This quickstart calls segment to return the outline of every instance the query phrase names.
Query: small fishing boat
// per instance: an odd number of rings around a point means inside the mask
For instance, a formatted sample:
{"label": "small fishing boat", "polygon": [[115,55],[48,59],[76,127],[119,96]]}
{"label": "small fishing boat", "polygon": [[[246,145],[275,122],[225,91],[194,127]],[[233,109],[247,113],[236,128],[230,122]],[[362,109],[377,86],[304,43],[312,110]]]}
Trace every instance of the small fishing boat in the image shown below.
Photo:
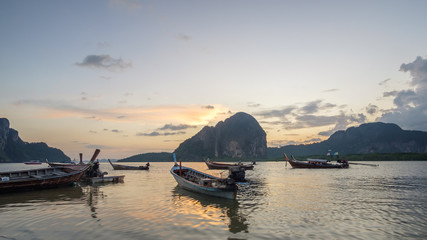
{"label": "small fishing boat", "polygon": [[235,181],[230,178],[219,178],[196,170],[188,167],[181,166],[181,161],[179,165],[177,164],[175,155],[174,154],[175,165],[171,168],[170,172],[177,182],[179,186],[185,189],[195,192],[211,196],[230,199],[235,199],[236,197],[238,188]]}
{"label": "small fishing boat", "polygon": [[125,175],[121,175],[119,176],[108,176],[94,177],[90,178],[90,180],[92,184],[101,183],[114,183],[123,182],[124,180]]}
{"label": "small fishing boat", "polygon": [[24,163],[24,164],[29,165],[39,165],[43,163],[37,160],[31,160],[33,161],[25,162]]}
{"label": "small fishing boat", "polygon": [[110,163],[114,170],[149,170],[149,168],[150,164],[148,163],[147,162],[146,166],[131,166],[125,165],[113,164],[108,158],[109,163]]}
{"label": "small fishing boat", "polygon": [[234,166],[242,167],[246,170],[253,170],[254,166],[254,164],[244,164],[240,162],[238,163],[229,164],[227,163],[222,163],[214,162],[209,159],[208,158],[205,162],[209,169],[228,169],[231,167],[236,167]]}
{"label": "small fishing boat", "polygon": [[294,168],[344,168],[348,168],[349,164],[347,160],[341,160],[340,163],[330,163],[329,161],[322,159],[307,159],[307,161],[302,161],[296,160],[291,154],[291,159],[290,159],[284,154],[286,161],[290,163],[290,165]]}
{"label": "small fishing boat", "polygon": [[[33,190],[47,188],[51,188],[69,185],[71,185],[80,180],[80,179],[89,169],[91,165],[87,164],[85,165],[65,166],[44,168],[24,170],[4,172],[0,172],[0,193],[11,192],[25,190]],[[100,151],[98,148],[94,154],[90,162],[93,163]]]}

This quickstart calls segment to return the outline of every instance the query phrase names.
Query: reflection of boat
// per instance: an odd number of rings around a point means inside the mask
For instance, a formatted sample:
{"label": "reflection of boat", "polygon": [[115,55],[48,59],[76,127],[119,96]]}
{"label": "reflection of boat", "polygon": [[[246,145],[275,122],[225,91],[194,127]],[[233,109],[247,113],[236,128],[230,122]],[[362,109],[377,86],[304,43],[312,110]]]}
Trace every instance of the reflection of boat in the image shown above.
{"label": "reflection of boat", "polygon": [[111,182],[114,183],[123,182],[125,176],[123,175],[119,175],[121,176],[108,176],[94,177],[90,178],[91,183],[93,184],[98,183],[107,183]]}
{"label": "reflection of boat", "polygon": [[6,198],[4,197],[0,199],[0,208],[5,207],[16,204],[30,203],[53,202],[63,202],[60,204],[72,204],[71,200],[77,200],[81,199],[85,195],[81,186],[77,185],[76,186],[64,187],[60,188],[48,189],[42,191],[20,192],[9,194],[8,193]]}
{"label": "reflection of boat", "polygon": [[188,190],[212,196],[226,198],[235,200],[238,188],[234,180],[229,178],[219,178],[196,170],[188,167],[184,167],[176,163],[175,155],[174,153],[175,164],[170,171],[172,175],[175,179],[180,187],[184,188]]}
{"label": "reflection of boat", "polygon": [[307,159],[307,161],[300,161],[296,160],[292,155],[292,159],[290,159],[284,154],[286,161],[290,163],[290,165],[294,168],[348,168],[349,166],[348,161],[344,160],[343,160],[339,163],[331,163],[326,160],[320,159]]}
{"label": "reflection of boat", "polygon": [[[5,172],[0,172],[0,192],[7,192],[25,190],[32,190],[46,188],[50,188],[68,185],[71,185],[75,182],[79,181],[82,176],[89,170],[90,166],[89,163],[85,165],[78,165],[70,166],[54,167],[34,169],[24,170]],[[90,162],[91,165],[101,150],[97,149],[94,154]]]}
{"label": "reflection of boat", "polygon": [[108,158],[109,163],[110,163],[114,170],[149,170],[149,168],[150,164],[148,163],[147,162],[146,166],[129,166],[125,165],[113,164]]}
{"label": "reflection of boat", "polygon": [[[172,192],[172,198],[174,203],[177,207],[186,211],[194,214],[201,218],[205,217],[207,218],[203,220],[207,225],[209,221],[215,221],[215,218],[222,218],[226,215],[229,219],[229,223],[228,228],[230,232],[234,233],[243,232],[248,230],[248,223],[246,218],[239,210],[239,204],[240,204],[237,200],[233,200],[217,198],[213,198],[205,195],[199,194],[183,189],[176,185]],[[210,209],[207,214],[206,209]],[[200,224],[198,220],[196,224]]]}
{"label": "reflection of boat", "polygon": [[29,165],[38,165],[42,164],[40,161],[36,160],[31,160],[33,161],[25,162],[24,163],[24,164]]}
{"label": "reflection of boat", "polygon": [[231,167],[237,166],[242,167],[246,170],[253,170],[254,166],[253,162],[252,164],[249,164],[237,163],[231,164],[214,162],[209,159],[208,158],[205,162],[209,169],[227,169]]}

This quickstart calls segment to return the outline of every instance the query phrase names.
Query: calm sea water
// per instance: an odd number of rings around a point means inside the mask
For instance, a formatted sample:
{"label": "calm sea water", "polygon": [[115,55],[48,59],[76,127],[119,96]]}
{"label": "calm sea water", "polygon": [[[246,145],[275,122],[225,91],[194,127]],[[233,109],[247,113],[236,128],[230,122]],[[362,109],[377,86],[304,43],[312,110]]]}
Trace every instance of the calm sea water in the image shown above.
{"label": "calm sea water", "polygon": [[[0,195],[0,239],[175,239],[373,239],[427,239],[427,161],[423,162],[376,162],[381,166],[377,167],[353,165],[348,169],[294,169],[282,162],[258,163],[253,171],[246,171],[247,184],[240,185],[237,200],[228,200],[208,197],[180,189],[169,172],[172,163],[151,163],[150,171],[115,171],[106,163],[101,163],[101,170],[108,171],[110,175],[126,175],[124,183],[89,186],[78,185],[73,187]],[[221,174],[221,170],[208,170],[204,163],[184,163],[184,165],[217,175]],[[28,167],[21,164],[0,164],[0,171]]]}

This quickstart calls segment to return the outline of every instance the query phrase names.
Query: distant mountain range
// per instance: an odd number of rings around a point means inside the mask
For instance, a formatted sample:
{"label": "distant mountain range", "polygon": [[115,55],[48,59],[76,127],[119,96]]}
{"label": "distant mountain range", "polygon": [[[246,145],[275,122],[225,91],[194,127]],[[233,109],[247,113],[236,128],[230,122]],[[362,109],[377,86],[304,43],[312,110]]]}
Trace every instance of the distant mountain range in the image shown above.
{"label": "distant mountain range", "polygon": [[326,140],[318,143],[302,145],[290,145],[277,148],[268,148],[268,158],[277,158],[283,156],[284,152],[297,156],[320,155],[324,155],[330,150],[333,152],[339,152],[340,155],[352,154],[385,153],[427,153],[427,132],[402,130],[397,124],[376,122],[363,124],[358,127],[351,127],[344,131],[337,131]]}
{"label": "distant mountain range", "polygon": [[[252,116],[243,113],[239,113],[224,121],[219,123],[214,127],[205,127],[201,131],[191,138],[183,142],[175,151],[184,161],[200,161],[207,157],[223,159],[238,158],[277,159],[283,157],[283,153],[287,153],[295,156],[326,155],[330,150],[333,154],[338,151],[340,155],[355,154],[384,153],[427,153],[427,132],[417,131],[403,130],[395,124],[378,122],[374,123],[368,123],[355,127],[348,128],[347,130],[337,131],[326,140],[318,143],[285,146],[278,148],[264,148],[264,143],[266,136],[264,135],[255,119],[251,120]],[[157,153],[150,153],[150,155],[142,154],[131,157],[132,161],[140,161],[139,159],[145,159],[141,161],[150,161],[148,156],[153,156]],[[172,153],[163,153],[159,156],[158,161],[172,161]],[[262,149],[256,154],[251,154],[256,147]],[[220,137],[223,133],[227,137]],[[242,152],[243,149],[249,149]]]}
{"label": "distant mountain range", "polygon": [[[325,155],[328,151],[337,152],[341,155],[354,154],[383,153],[427,153],[427,132],[419,131],[403,130],[395,124],[378,122],[363,124],[359,126],[336,132],[324,141],[312,144],[283,146],[279,148],[267,148],[265,132],[258,123],[251,115],[244,113],[238,113],[223,121],[219,122],[215,127],[205,127],[194,136],[186,140],[174,151],[180,160],[189,161],[201,161],[205,158],[218,159],[277,159],[283,157],[283,152],[296,156]],[[72,160],[59,149],[50,147],[44,143],[28,143],[21,140],[17,131],[9,127],[9,121],[5,118],[0,118],[0,162],[24,162],[30,160],[47,160],[58,162],[68,162]],[[148,153],[135,155],[118,161],[137,162],[172,161],[172,153],[163,152],[161,153]]]}
{"label": "distant mountain range", "polygon": [[36,160],[45,161],[47,158],[49,161],[60,162],[69,162],[72,160],[67,156],[60,150],[55,148],[50,147],[45,143],[42,142],[38,143],[32,143],[24,142],[19,136],[17,131],[9,127],[10,125],[9,120],[5,118],[0,118],[0,163],[11,162],[25,162],[31,160]]}

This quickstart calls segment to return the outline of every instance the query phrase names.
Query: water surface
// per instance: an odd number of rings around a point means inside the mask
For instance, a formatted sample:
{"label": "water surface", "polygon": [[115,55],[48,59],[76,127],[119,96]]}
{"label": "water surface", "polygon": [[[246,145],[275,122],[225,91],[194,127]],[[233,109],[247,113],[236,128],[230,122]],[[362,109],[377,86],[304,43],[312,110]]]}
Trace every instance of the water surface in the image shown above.
{"label": "water surface", "polygon": [[[246,176],[249,182],[240,186],[236,200],[214,198],[193,193],[179,188],[169,171],[173,164],[152,162],[149,171],[115,171],[106,163],[101,163],[101,171],[108,171],[110,175],[126,175],[123,183],[95,185],[79,185],[72,187],[0,195],[0,239],[163,239],[348,239],[427,239],[427,162],[378,162],[379,167],[353,165],[348,169],[294,169],[282,162],[274,162],[258,163],[253,171],[247,171]],[[221,174],[222,170],[207,170],[205,163],[184,163],[184,165],[217,175]],[[0,164],[0,170],[26,167],[22,164]]]}

